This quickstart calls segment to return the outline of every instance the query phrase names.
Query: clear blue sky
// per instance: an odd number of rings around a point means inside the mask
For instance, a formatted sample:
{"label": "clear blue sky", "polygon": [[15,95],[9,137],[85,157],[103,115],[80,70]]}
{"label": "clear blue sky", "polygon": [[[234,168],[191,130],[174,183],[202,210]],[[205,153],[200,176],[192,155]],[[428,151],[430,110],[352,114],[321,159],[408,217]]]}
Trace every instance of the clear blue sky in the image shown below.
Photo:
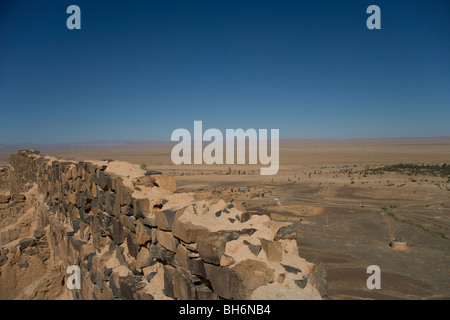
{"label": "clear blue sky", "polygon": [[[168,141],[173,130],[181,128],[193,129],[193,120],[203,120],[204,128],[279,128],[281,138],[364,138],[450,136],[450,0],[396,1],[362,0],[346,1],[216,1],[185,0],[181,1],[80,1],[11,1],[1,0],[0,5],[0,143],[64,143],[97,140]],[[366,9],[371,3],[381,7],[381,30],[368,30]],[[81,30],[68,30],[66,8],[74,3],[81,8]]]}

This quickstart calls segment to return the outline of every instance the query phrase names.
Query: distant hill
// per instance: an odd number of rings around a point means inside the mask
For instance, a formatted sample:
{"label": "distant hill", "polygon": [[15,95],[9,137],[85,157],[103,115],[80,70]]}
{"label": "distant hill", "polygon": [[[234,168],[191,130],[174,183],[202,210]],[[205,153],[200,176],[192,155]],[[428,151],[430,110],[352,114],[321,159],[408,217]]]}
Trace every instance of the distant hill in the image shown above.
{"label": "distant hill", "polygon": [[280,146],[303,145],[311,145],[342,144],[435,144],[450,143],[450,136],[445,136],[443,137],[428,137],[394,138],[382,138],[360,139],[284,139],[280,140]]}
{"label": "distant hill", "polygon": [[[110,141],[106,140],[100,140],[96,141],[62,144],[38,144],[28,143],[8,145],[6,144],[0,144],[0,152],[15,152],[20,149],[39,150],[69,150],[86,149],[119,148],[171,148],[179,142],[167,141],[142,141],[142,142],[115,140]],[[450,136],[442,137],[423,137],[401,138],[383,138],[361,139],[280,139],[280,146],[311,145],[346,144],[433,144],[450,143]],[[210,142],[204,142],[205,146]]]}

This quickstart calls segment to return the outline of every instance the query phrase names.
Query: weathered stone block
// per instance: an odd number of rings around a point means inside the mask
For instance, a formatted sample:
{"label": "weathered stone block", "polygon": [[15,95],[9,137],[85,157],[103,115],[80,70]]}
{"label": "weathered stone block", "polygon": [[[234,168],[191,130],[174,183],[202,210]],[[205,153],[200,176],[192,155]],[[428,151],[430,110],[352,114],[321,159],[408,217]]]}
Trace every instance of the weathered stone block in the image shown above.
{"label": "weathered stone block", "polygon": [[78,208],[84,208],[84,207],[86,203],[86,199],[85,194],[81,192],[76,192],[78,193],[75,193],[76,202],[75,206]]}
{"label": "weathered stone block", "polygon": [[45,236],[46,232],[46,230],[44,229],[35,229],[33,233],[34,237],[37,239],[39,239]]}
{"label": "weathered stone block", "polygon": [[154,298],[151,294],[143,292],[137,292],[135,295],[136,300],[154,300]]}
{"label": "weathered stone block", "polygon": [[226,256],[228,255],[224,254],[221,256],[220,265],[221,266],[229,266],[235,263],[235,260],[230,256]]}
{"label": "weathered stone block", "polygon": [[172,298],[175,298],[174,293],[173,280],[175,272],[175,268],[171,266],[167,265],[163,265],[164,275],[164,288],[163,293],[168,296]]}
{"label": "weathered stone block", "polygon": [[7,256],[5,255],[0,255],[0,266],[1,266],[7,262],[8,260]]}
{"label": "weathered stone block", "polygon": [[[99,212],[98,215],[99,224],[104,230],[108,230],[113,223],[113,218],[108,215],[104,214],[103,212]],[[94,217],[95,220],[98,217]]]}
{"label": "weathered stone block", "polygon": [[216,265],[220,265],[221,256],[222,256],[225,250],[226,243],[229,241],[238,239],[241,234],[237,231],[219,231],[215,232],[209,233],[198,238],[197,245],[198,243],[198,251],[202,259],[206,262],[211,263]]}
{"label": "weathered stone block", "polygon": [[78,192],[80,191],[80,187],[82,182],[81,179],[82,178],[77,178],[72,181],[72,190],[77,193]]}
{"label": "weathered stone block", "polygon": [[110,234],[112,228],[111,227],[111,226],[113,222],[111,218],[110,222],[105,229],[103,227],[100,221],[99,215],[96,216],[93,216],[91,221],[90,228],[90,232],[93,233],[100,232],[101,228],[102,228],[107,232],[105,233]]}
{"label": "weathered stone block", "polygon": [[168,250],[167,250],[159,244],[151,244],[149,248],[150,253],[151,257],[156,259],[162,262],[174,265],[176,264],[175,257],[175,253]]}
{"label": "weathered stone block", "polygon": [[231,299],[230,280],[230,269],[227,267],[222,267],[206,263],[204,265],[207,276],[211,283],[214,292],[221,297],[225,299]]}
{"label": "weathered stone block", "polygon": [[190,251],[187,249],[181,244],[177,247],[175,258],[176,262],[182,267],[187,270],[189,270],[190,259],[189,255]]}
{"label": "weathered stone block", "polygon": [[156,185],[157,185],[161,188],[165,189],[173,193],[176,189],[176,181],[174,176],[173,175],[159,174],[157,175],[151,175],[151,176],[154,180]]}
{"label": "weathered stone block", "polygon": [[132,203],[132,199],[131,195],[133,191],[123,185],[123,182],[121,177],[112,177],[112,186],[114,191],[115,189],[117,199],[118,199],[120,205],[129,205]]}
{"label": "weathered stone block", "polygon": [[176,249],[179,243],[179,241],[173,236],[171,232],[166,232],[158,229],[157,231],[156,229],[156,237],[159,244],[168,250],[176,253]]}
{"label": "weathered stone block", "polygon": [[125,267],[129,268],[129,265],[124,255],[124,247],[120,246],[117,246],[115,251],[115,255],[118,260],[120,264],[120,265],[127,266]]}
{"label": "weathered stone block", "polygon": [[279,229],[276,234],[274,240],[285,239],[296,239],[297,237],[297,229],[295,225],[296,224],[289,224],[291,225],[284,226]]}
{"label": "weathered stone block", "polygon": [[260,239],[262,248],[266,254],[267,257],[269,261],[276,262],[280,262],[282,259],[283,255],[282,244],[279,242],[273,241],[269,241],[265,239]]}
{"label": "weathered stone block", "polygon": [[123,243],[126,235],[126,233],[123,228],[123,226],[117,218],[113,218],[113,222],[112,227],[109,228],[112,229],[110,233],[112,238],[112,239],[116,245],[119,245]]}
{"label": "weathered stone block", "polygon": [[114,193],[109,191],[106,191],[102,194],[104,194],[104,208],[106,212],[110,215],[113,215],[114,203],[115,199],[115,195]]}
{"label": "weathered stone block", "polygon": [[81,223],[82,223],[81,219],[79,218],[80,219],[75,219],[70,221],[71,223],[72,229],[73,227],[73,232],[76,233],[77,233],[80,228]]}
{"label": "weathered stone block", "polygon": [[134,294],[136,286],[139,281],[139,279],[135,276],[127,276],[125,277],[121,277],[119,278],[120,290],[121,298],[125,300],[134,300],[135,298]]}
{"label": "weathered stone block", "polygon": [[142,219],[141,219],[144,225],[151,227],[156,227],[156,220],[154,216],[153,217],[149,217]]}
{"label": "weathered stone block", "polygon": [[116,216],[120,216],[121,214],[121,207],[119,202],[117,198],[117,196],[114,197],[113,208],[113,215]]}
{"label": "weathered stone block", "polygon": [[231,269],[230,284],[230,298],[237,300],[245,300],[249,298],[253,292],[255,290],[259,287],[266,284],[272,280],[274,272],[274,270],[268,267],[264,262],[256,260],[248,260],[250,259],[239,262],[234,268]]}
{"label": "weathered stone block", "polygon": [[67,203],[72,205],[76,205],[77,201],[76,200],[76,193],[72,191],[69,191],[67,194]]}
{"label": "weathered stone block", "polygon": [[74,205],[70,205],[68,212],[69,214],[70,219],[74,220],[78,218],[80,218],[80,210],[76,207]]}
{"label": "weathered stone block", "polygon": [[139,250],[138,256],[137,254],[136,268],[139,270],[146,267],[150,266],[152,259],[150,252],[147,248],[143,247]]}
{"label": "weathered stone block", "polygon": [[97,197],[98,199],[98,188],[96,184],[94,183],[92,183],[91,186],[91,190],[92,198],[96,199]]}
{"label": "weathered stone block", "polygon": [[35,255],[38,251],[35,250],[30,248],[30,249],[25,250],[24,254],[25,252],[25,254],[30,256]]}
{"label": "weathered stone block", "polygon": [[35,239],[31,238],[24,238],[20,240],[19,243],[20,250],[24,250],[25,248],[35,246],[36,244],[36,243]]}
{"label": "weathered stone block", "polygon": [[134,210],[133,207],[132,207],[128,205],[124,206],[123,205],[120,209],[121,214],[123,214],[128,216],[132,216],[134,214]]}
{"label": "weathered stone block", "polygon": [[306,287],[308,280],[308,278],[304,276],[303,277],[302,279],[294,280],[295,283],[299,288],[304,289]]}
{"label": "weathered stone block", "polygon": [[[183,244],[186,248],[192,252],[194,252],[198,254],[198,248],[197,243],[189,243],[183,242]],[[199,255],[198,256],[199,258]]]}
{"label": "weathered stone block", "polygon": [[103,204],[102,206],[98,199],[93,199],[90,204],[91,210],[91,211],[93,214],[97,214],[101,211],[103,211]]}
{"label": "weathered stone block", "polygon": [[155,179],[149,175],[145,175],[147,176],[140,177],[136,179],[136,185],[141,186],[152,187],[156,186],[155,181]]}
{"label": "weathered stone block", "polygon": [[216,300],[218,299],[218,295],[212,291],[209,287],[204,284],[198,284],[200,285],[195,285],[194,289],[195,289],[196,300]]}
{"label": "weathered stone block", "polygon": [[208,233],[210,231],[204,227],[192,224],[190,221],[184,221],[180,219],[176,219],[173,223],[172,228],[173,235],[178,238],[187,243],[192,243],[196,242],[199,237]]}
{"label": "weathered stone block", "polygon": [[152,238],[152,230],[146,226],[144,224],[142,220],[141,219],[136,222],[136,235],[138,244],[142,246],[147,244],[151,242]]}
{"label": "weathered stone block", "polygon": [[136,219],[138,219],[142,218],[143,219],[147,217],[151,211],[150,204],[150,200],[146,198],[142,198],[144,199],[134,199],[133,201],[134,215]]}
{"label": "weathered stone block", "polygon": [[279,274],[277,278],[277,282],[281,284],[283,283],[286,277],[287,276],[283,273],[282,273],[280,274]]}
{"label": "weathered stone block", "polygon": [[282,264],[281,265],[286,271],[286,272],[290,273],[297,274],[301,272],[303,272],[299,269],[288,265]]}
{"label": "weathered stone block", "polygon": [[85,208],[81,208],[83,209],[79,209],[79,211],[80,217],[83,223],[89,223],[91,219],[91,216],[87,213]]}
{"label": "weathered stone block", "polygon": [[111,190],[112,188],[112,181],[110,177],[106,175],[104,171],[99,169],[97,169],[95,175],[93,175],[93,182],[97,185],[103,190]]}
{"label": "weathered stone block", "polygon": [[111,294],[116,298],[121,298],[121,293],[119,289],[120,288],[119,281],[119,277],[118,275],[113,273],[110,278],[109,281],[109,287],[111,291]]}
{"label": "weathered stone block", "polygon": [[125,228],[129,231],[134,233],[136,228],[136,226],[134,218],[129,216],[119,215],[119,219]]}
{"label": "weathered stone block", "polygon": [[252,253],[253,254],[257,257],[261,249],[261,245],[258,245],[252,244],[246,240],[245,241],[244,239],[243,244],[247,245],[249,249]]}
{"label": "weathered stone block", "polygon": [[50,253],[48,252],[45,252],[37,254],[37,256],[40,260],[44,262],[48,260],[50,257]]}
{"label": "weathered stone block", "polygon": [[194,285],[190,279],[191,275],[184,269],[180,268],[176,268],[173,277],[173,291],[175,299],[186,300],[194,300],[196,296]]}
{"label": "weathered stone block", "polygon": [[155,215],[157,227],[162,230],[169,231],[171,231],[174,220],[176,213],[176,211],[170,210],[165,210],[163,211],[157,211]]}
{"label": "weathered stone block", "polygon": [[207,278],[207,274],[205,268],[205,262],[199,258],[193,258],[188,261],[188,270],[193,274],[201,277],[205,279]]}
{"label": "weathered stone block", "polygon": [[129,233],[127,236],[127,245],[129,254],[133,257],[136,258],[139,250],[139,246],[137,242],[136,237],[134,233]]}

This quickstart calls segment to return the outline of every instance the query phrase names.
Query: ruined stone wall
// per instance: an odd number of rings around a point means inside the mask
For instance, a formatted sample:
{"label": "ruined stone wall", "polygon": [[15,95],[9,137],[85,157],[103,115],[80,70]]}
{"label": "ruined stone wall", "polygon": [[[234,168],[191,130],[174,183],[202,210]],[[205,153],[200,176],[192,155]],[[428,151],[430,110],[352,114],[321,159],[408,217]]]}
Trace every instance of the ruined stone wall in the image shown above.
{"label": "ruined stone wall", "polygon": [[[174,191],[174,177],[148,174],[134,180],[131,186],[128,177],[107,172],[107,164],[98,165],[90,162],[76,162],[59,160],[42,156],[37,152],[22,151],[10,157],[11,173],[11,194],[28,190],[35,183],[50,212],[45,218],[50,242],[54,252],[65,265],[76,265],[80,267],[82,279],[80,289],[70,291],[74,299],[229,299],[272,298],[319,299],[326,294],[323,270],[298,257],[295,230],[292,225],[268,221],[269,217],[251,216],[236,205],[207,199],[196,201],[194,196],[181,207],[166,209],[171,200],[136,197],[135,193],[145,188],[164,188]],[[209,219],[223,219],[221,224],[204,224]]]}
{"label": "ruined stone wall", "polygon": [[9,171],[8,167],[0,167],[0,190],[9,189]]}

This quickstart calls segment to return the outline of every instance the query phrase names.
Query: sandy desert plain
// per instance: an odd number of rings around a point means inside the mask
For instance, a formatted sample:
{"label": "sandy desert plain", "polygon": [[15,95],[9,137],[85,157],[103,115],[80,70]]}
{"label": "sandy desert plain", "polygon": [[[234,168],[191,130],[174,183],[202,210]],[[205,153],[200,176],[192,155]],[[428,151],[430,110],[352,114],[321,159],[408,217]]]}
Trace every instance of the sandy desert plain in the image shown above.
{"label": "sandy desert plain", "polygon": [[[170,157],[171,147],[163,144],[129,144],[111,147],[40,147],[41,153],[71,160],[96,160],[111,159],[146,165],[147,169],[156,170],[175,175],[177,182],[177,191],[209,190],[234,197],[236,201],[245,202],[246,209],[270,215],[274,219],[294,221],[298,228],[299,255],[310,261],[324,264],[327,272],[329,299],[450,299],[450,174],[443,169],[444,162],[450,164],[450,137],[435,138],[419,138],[352,140],[283,140],[280,145],[280,170],[276,176],[260,176],[259,171],[260,165],[173,165]],[[369,290],[366,286],[367,275],[366,270],[369,265],[378,265],[381,270],[381,289]],[[390,248],[390,241],[399,237],[407,242],[407,250],[401,251]],[[9,154],[17,151],[4,148],[0,150],[0,165],[6,165]],[[391,171],[393,164],[415,164],[402,170]],[[425,170],[426,165],[439,165],[440,170]]]}

